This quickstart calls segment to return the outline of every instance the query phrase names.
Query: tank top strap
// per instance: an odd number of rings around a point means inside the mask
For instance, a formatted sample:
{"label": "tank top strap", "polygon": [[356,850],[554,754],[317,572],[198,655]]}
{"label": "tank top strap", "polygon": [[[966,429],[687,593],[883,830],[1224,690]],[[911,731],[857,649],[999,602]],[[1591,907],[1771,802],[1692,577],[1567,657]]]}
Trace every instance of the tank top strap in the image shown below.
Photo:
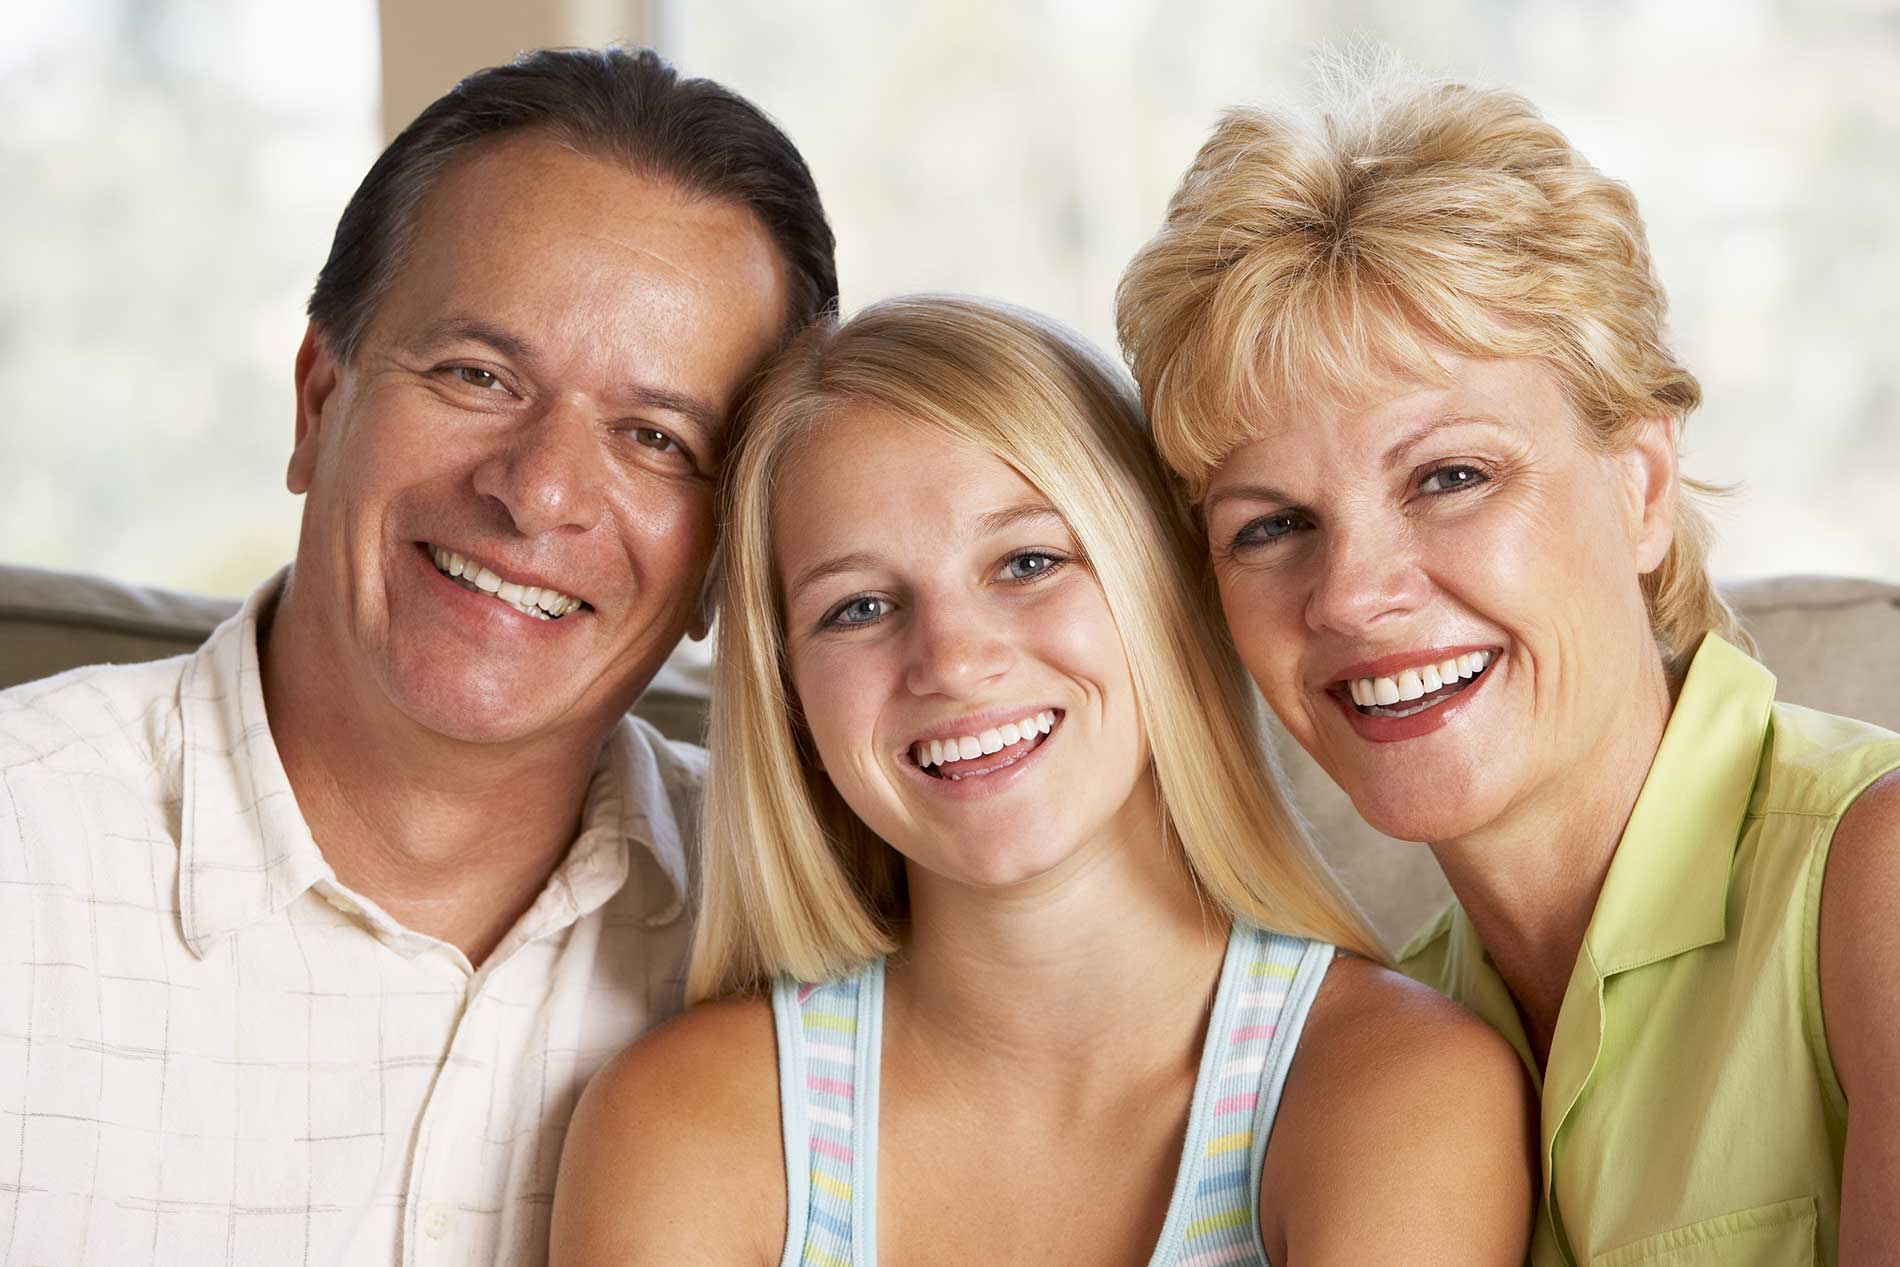
{"label": "tank top strap", "polygon": [[869,1267],[876,1259],[875,1197],[878,1088],[883,1002],[883,962],[879,959],[851,977],[819,986],[782,979],[773,986],[772,1002],[777,1040],[783,1140],[786,1160],[788,1225],[780,1267]]}
{"label": "tank top strap", "polygon": [[1234,925],[1205,1041],[1175,1193],[1151,1267],[1213,1267],[1233,1264],[1266,1266],[1259,1220],[1262,1166],[1284,1084],[1309,1012],[1335,951],[1330,944],[1274,933],[1246,924]]}

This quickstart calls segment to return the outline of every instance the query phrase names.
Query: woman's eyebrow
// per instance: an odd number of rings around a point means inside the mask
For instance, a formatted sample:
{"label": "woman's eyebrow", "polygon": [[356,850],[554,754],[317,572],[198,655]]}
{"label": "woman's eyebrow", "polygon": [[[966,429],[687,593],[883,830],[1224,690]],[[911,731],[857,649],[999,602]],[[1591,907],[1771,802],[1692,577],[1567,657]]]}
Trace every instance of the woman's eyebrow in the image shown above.
{"label": "woman's eyebrow", "polygon": [[1209,511],[1227,501],[1241,500],[1286,505],[1292,504],[1294,499],[1277,488],[1256,484],[1244,483],[1224,486],[1206,498],[1205,510]]}
{"label": "woman's eyebrow", "polygon": [[1501,426],[1497,419],[1485,414],[1461,411],[1438,416],[1429,420],[1402,436],[1389,447],[1384,456],[1385,465],[1391,465],[1402,459],[1409,451],[1439,431],[1464,425]]}

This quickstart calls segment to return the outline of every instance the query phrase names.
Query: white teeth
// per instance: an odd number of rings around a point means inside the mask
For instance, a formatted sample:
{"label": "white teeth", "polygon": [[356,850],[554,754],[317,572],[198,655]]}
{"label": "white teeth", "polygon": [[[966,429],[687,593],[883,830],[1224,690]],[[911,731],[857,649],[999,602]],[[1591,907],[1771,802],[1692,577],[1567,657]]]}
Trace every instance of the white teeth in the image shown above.
{"label": "white teeth", "polygon": [[912,746],[911,756],[921,767],[940,766],[995,753],[1003,749],[1050,732],[1057,717],[1053,710],[1045,710],[1035,715],[969,736],[921,741]]}
{"label": "white teeth", "polygon": [[543,619],[557,618],[581,607],[581,601],[552,589],[525,585],[505,580],[491,570],[454,552],[432,546],[431,556],[436,567],[445,575],[458,580],[467,588],[488,594],[526,614]]}
{"label": "white teeth", "polygon": [[[1399,703],[1408,703],[1475,676],[1489,665],[1496,653],[1487,650],[1468,653],[1437,663],[1430,663],[1387,677],[1365,677],[1350,679],[1346,682],[1348,694],[1354,704],[1361,708],[1386,708]],[[1408,716],[1421,709],[1410,709],[1381,715]]]}

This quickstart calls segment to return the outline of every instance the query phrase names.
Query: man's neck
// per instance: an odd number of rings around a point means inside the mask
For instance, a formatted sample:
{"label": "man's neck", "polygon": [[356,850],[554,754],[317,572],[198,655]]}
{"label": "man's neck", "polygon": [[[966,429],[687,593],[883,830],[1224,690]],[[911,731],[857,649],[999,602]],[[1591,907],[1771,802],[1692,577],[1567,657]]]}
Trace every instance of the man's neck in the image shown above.
{"label": "man's neck", "polygon": [[474,745],[431,733],[390,707],[369,683],[340,680],[300,615],[285,608],[259,621],[259,649],[266,709],[275,745],[312,837],[341,884],[373,901],[406,927],[455,945],[478,967],[538,897],[578,833],[586,793],[605,735],[569,736],[516,745]]}
{"label": "man's neck", "polygon": [[1614,856],[1659,747],[1673,703],[1668,680],[1658,662],[1653,678],[1645,676],[1619,717],[1603,729],[1603,742],[1592,756],[1573,765],[1571,775],[1506,816],[1458,839],[1430,845],[1455,895],[1518,1006],[1532,1050],[1541,1065],[1546,1058],[1571,976]]}

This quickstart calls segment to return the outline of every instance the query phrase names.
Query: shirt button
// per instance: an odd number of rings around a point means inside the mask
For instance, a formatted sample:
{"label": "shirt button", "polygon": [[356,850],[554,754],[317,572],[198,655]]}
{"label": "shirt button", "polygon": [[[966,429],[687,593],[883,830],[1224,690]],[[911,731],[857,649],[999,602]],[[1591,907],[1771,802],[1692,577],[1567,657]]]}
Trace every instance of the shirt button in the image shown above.
{"label": "shirt button", "polygon": [[439,1240],[448,1234],[450,1223],[450,1212],[444,1205],[432,1203],[426,1210],[423,1231],[430,1240]]}

